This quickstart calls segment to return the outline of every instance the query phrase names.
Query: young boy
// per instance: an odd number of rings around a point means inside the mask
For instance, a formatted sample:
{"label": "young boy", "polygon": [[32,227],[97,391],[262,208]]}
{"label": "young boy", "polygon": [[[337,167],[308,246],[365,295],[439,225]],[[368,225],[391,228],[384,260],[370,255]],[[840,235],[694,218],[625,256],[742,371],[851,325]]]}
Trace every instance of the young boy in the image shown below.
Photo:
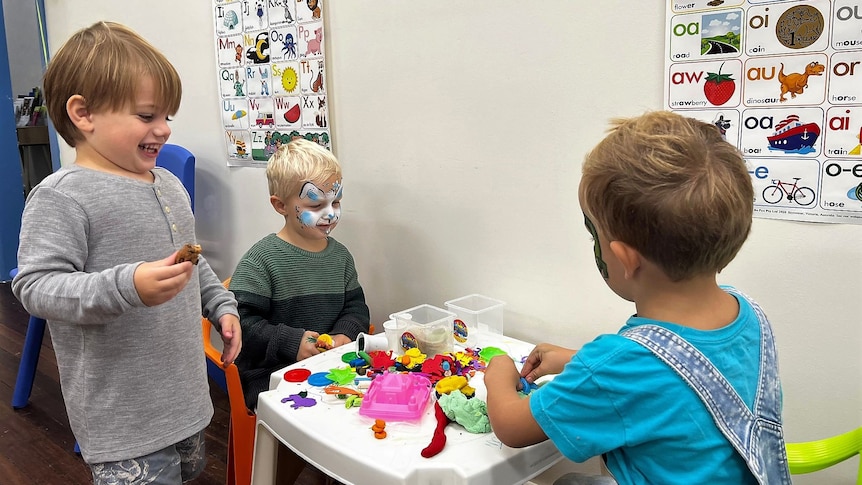
{"label": "young boy", "polygon": [[188,194],[176,176],[154,165],[160,149],[170,137],[169,119],[179,108],[182,88],[177,72],[165,57],[133,31],[118,23],[99,22],[74,34],[54,56],[45,73],[44,90],[48,112],[58,132],[77,154],[74,163],[45,178],[29,195],[22,219],[17,273],[12,289],[28,311],[48,320],[70,424],[96,484],[113,483],[119,475],[134,483],[179,484],[200,474],[205,463],[203,431],[213,415],[203,350],[201,314],[219,324],[225,345],[223,361],[230,364],[240,351],[241,339],[236,303],[201,255],[196,266],[190,262],[174,263],[179,248],[195,242],[195,223]]}
{"label": "young boy", "polygon": [[[636,312],[617,334],[601,336],[576,351],[545,343],[534,347],[519,374],[510,357],[494,357],[485,372],[490,423],[498,438],[506,445],[520,447],[551,439],[567,458],[579,462],[604,454],[607,467],[618,483],[790,484],[781,429],[778,370],[771,330],[764,313],[753,301],[733,288],[716,285],[716,274],[730,263],[751,231],[754,193],[743,158],[714,126],[669,112],[653,112],[631,119],[617,120],[609,135],[586,157],[579,194],[587,228],[593,238],[596,263],[608,286],[621,297],[635,303]],[[530,383],[547,374],[560,374],[522,400],[517,390],[521,375]],[[557,483],[580,483],[575,476],[566,476]]]}
{"label": "young boy", "polygon": [[360,332],[368,332],[370,317],[352,256],[346,247],[330,236],[340,219],[343,189],[341,168],[333,154],[316,143],[303,139],[295,139],[279,148],[269,160],[266,173],[272,207],[284,218],[284,225],[277,234],[270,234],[253,245],[241,259],[231,279],[230,288],[237,298],[245,350],[237,362],[248,407],[254,410],[259,392],[268,390],[270,373],[321,352],[316,343],[321,334],[331,335],[334,347],[352,342]]}

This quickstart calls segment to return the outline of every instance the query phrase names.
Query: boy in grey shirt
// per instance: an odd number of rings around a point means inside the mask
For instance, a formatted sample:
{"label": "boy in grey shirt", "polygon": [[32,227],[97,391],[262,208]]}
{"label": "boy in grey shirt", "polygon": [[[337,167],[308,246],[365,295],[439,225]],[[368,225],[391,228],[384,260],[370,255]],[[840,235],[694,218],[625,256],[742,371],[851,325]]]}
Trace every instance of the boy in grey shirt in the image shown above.
{"label": "boy in grey shirt", "polygon": [[12,290],[29,312],[47,319],[60,372],[62,390],[71,426],[85,461],[90,465],[95,483],[141,483],[178,484],[199,475],[205,463],[203,431],[212,417],[200,322],[201,314],[218,324],[225,344],[223,363],[233,362],[241,347],[241,333],[235,300],[201,255],[197,264],[176,261],[177,251],[186,244],[195,244],[195,223],[188,194],[176,176],[154,165],[160,149],[170,136],[169,119],[179,108],[182,89],[178,74],[166,58],[139,35],[119,23],[99,22],[74,34],[54,56],[45,74],[44,89],[48,112],[58,132],[76,151],[75,163],[47,177],[29,195],[22,219],[17,273]]}

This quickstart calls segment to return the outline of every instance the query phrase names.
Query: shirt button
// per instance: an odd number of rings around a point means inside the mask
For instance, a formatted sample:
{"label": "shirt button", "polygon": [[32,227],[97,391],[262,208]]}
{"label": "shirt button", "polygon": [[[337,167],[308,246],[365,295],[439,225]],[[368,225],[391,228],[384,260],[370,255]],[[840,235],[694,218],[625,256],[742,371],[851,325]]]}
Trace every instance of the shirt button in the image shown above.
{"label": "shirt button", "polygon": [[177,230],[177,228],[176,224],[172,224],[171,227],[174,232],[178,231]]}
{"label": "shirt button", "polygon": [[169,206],[165,206],[165,211],[166,213],[170,213],[171,211]]}
{"label": "shirt button", "polygon": [[160,188],[159,190],[158,188],[156,192],[158,196],[161,196],[161,193]]}

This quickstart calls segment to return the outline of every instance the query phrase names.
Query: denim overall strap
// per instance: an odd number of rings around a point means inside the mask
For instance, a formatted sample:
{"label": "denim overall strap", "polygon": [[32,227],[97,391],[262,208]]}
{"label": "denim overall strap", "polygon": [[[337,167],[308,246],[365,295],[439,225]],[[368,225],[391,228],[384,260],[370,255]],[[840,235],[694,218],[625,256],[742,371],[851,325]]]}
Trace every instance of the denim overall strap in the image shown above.
{"label": "denim overall strap", "polygon": [[677,372],[697,394],[710,412],[718,427],[734,448],[746,461],[748,467],[760,484],[791,484],[780,418],[780,384],[777,373],[776,356],[773,337],[769,324],[761,308],[742,293],[732,289],[727,290],[748,300],[757,315],[761,331],[761,342],[759,382],[755,400],[753,413],[726,379],[704,355],[680,336],[671,331],[657,325],[643,325],[624,331],[622,335],[644,346]]}

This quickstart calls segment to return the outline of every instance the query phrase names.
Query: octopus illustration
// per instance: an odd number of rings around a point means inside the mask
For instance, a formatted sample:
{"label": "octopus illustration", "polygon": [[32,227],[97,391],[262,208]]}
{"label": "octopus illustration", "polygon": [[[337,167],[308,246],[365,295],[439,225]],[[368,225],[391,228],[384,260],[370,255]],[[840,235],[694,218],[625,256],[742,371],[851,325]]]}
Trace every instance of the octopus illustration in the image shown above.
{"label": "octopus illustration", "polygon": [[297,58],[296,48],[296,44],[293,35],[290,33],[286,33],[285,37],[283,42],[284,46],[282,50],[283,54],[288,58]]}

